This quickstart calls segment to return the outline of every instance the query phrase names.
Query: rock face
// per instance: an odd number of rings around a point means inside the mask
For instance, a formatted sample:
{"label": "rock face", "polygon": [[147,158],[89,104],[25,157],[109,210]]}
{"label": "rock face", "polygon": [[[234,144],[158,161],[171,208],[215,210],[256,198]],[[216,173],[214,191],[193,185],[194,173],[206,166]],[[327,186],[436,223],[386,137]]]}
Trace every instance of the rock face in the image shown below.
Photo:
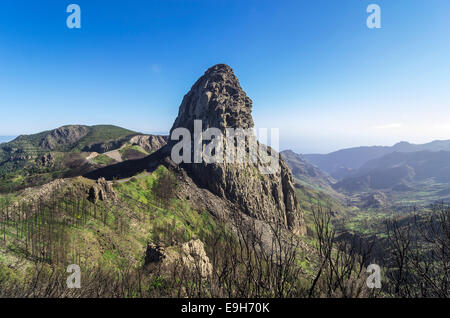
{"label": "rock face", "polygon": [[130,137],[129,136],[121,138],[114,140],[110,140],[98,143],[91,144],[84,147],[82,151],[88,152],[92,152],[103,153],[118,149],[128,143],[139,146],[143,149],[149,153],[151,153],[158,150],[166,144],[169,136],[149,135],[135,135]]}
{"label": "rock face", "polygon": [[114,190],[111,184],[107,182],[104,178],[99,178],[93,186],[89,189],[89,193],[88,200],[92,202],[92,203],[96,203],[100,200],[103,201],[107,200],[116,201],[117,199],[117,194]]}
{"label": "rock face", "polygon": [[55,160],[55,156],[51,153],[46,153],[40,157],[38,162],[43,166],[46,167],[50,167],[54,166]]}
{"label": "rock face", "polygon": [[41,186],[33,187],[25,189],[21,194],[20,200],[14,203],[17,207],[23,202],[38,202],[41,200],[46,200],[54,196],[55,192],[61,189],[67,182],[63,179],[56,179]]}
{"label": "rock face", "polygon": [[88,152],[92,152],[103,153],[114,150],[119,148],[126,142],[126,138],[121,138],[123,139],[112,140],[96,143],[88,145],[83,148],[83,151]]}
{"label": "rock face", "polygon": [[179,109],[179,113],[173,125],[172,129],[179,127],[183,127],[193,131],[194,119],[202,119],[204,127],[216,127],[222,129],[229,127],[234,128],[252,128],[254,125],[251,113],[252,107],[252,101],[241,88],[238,80],[229,66],[223,64],[219,64],[210,68],[206,72],[193,86],[188,94],[186,94]]}
{"label": "rock face", "polygon": [[151,135],[138,135],[131,138],[130,140],[130,144],[139,146],[143,149],[149,153],[151,153],[158,150],[167,144],[168,138],[167,136]]}
{"label": "rock face", "polygon": [[65,126],[58,128],[54,130],[43,139],[40,144],[40,147],[50,150],[54,150],[58,148],[58,146],[68,146],[74,144],[89,133],[89,128],[86,126],[74,125],[69,126]]}
{"label": "rock face", "polygon": [[196,240],[192,240],[186,243],[181,246],[181,262],[185,267],[194,272],[198,272],[203,278],[209,277],[212,273],[212,265],[205,251],[203,242],[198,239]]}
{"label": "rock face", "polygon": [[[281,221],[285,227],[297,234],[305,234],[305,228],[303,219],[295,193],[293,178],[291,172],[283,160],[279,157],[279,167],[274,174],[262,174],[260,169],[263,164],[259,154],[256,162],[248,160],[243,163],[228,162],[220,163],[182,163],[181,165],[199,186],[207,189],[219,197],[229,200],[250,216],[265,221]],[[208,128],[218,128],[223,133],[229,128],[252,129],[254,125],[251,113],[252,107],[252,101],[242,89],[238,80],[229,66],[220,64],[210,68],[193,86],[188,94],[184,98],[180,107],[178,115],[170,132],[177,128],[187,128],[194,136],[194,120],[201,120],[203,131]],[[170,141],[168,148],[173,147],[176,142]],[[245,148],[246,157],[249,153],[249,149]]]}

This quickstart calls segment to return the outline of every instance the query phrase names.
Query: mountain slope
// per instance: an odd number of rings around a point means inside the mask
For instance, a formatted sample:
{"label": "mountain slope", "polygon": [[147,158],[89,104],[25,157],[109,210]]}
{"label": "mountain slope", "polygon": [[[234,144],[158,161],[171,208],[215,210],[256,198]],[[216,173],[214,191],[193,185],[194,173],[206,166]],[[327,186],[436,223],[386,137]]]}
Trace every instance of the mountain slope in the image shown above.
{"label": "mountain slope", "polygon": [[[148,157],[134,162],[125,162],[88,173],[86,177],[95,179],[102,177],[109,179],[130,177],[145,170],[152,171],[161,164],[180,173],[182,179],[188,177],[200,188],[205,189],[237,211],[258,220],[265,221],[281,221],[286,228],[297,234],[305,234],[305,228],[302,213],[296,196],[292,174],[285,162],[280,157],[279,164],[279,169],[272,174],[265,174],[261,173],[265,164],[262,163],[261,154],[258,154],[256,162],[246,160],[242,163],[232,162],[217,162],[207,163],[203,160],[199,163],[191,163],[183,162],[176,165],[172,160],[172,150],[178,142],[170,140],[167,145]],[[226,65],[220,64],[209,68],[184,97],[179,109],[179,113],[171,129],[171,133],[178,128],[186,129],[194,137],[194,120],[201,120],[203,132],[208,128],[218,128],[224,135],[227,128],[236,128],[249,129],[253,128],[253,120],[251,114],[252,102],[243,91],[237,78],[230,67]],[[188,154],[192,161],[195,147],[194,140],[189,140],[190,150]],[[244,148],[244,158],[250,158],[249,149]],[[234,147],[234,142],[227,145],[225,140],[224,147]],[[244,140],[249,143],[255,136],[250,136]],[[212,214],[221,215],[222,211],[211,211]],[[278,154],[274,154],[272,158],[276,158]]]}
{"label": "mountain slope", "polygon": [[291,170],[294,177],[300,181],[310,186],[314,187],[318,187],[322,189],[330,190],[332,185],[337,182],[326,173],[325,173],[315,166],[306,161],[302,155],[296,153],[291,150],[286,150],[281,152],[283,158]]}
{"label": "mountain slope", "polygon": [[[68,125],[53,130],[31,135],[22,135],[10,142],[0,144],[0,192],[10,192],[17,189],[46,183],[56,178],[80,175],[97,168],[124,160],[141,158],[158,149],[167,142],[167,137],[147,135],[143,135],[120,127],[109,125],[86,126],[78,125]],[[113,154],[109,152],[122,149],[122,153]]]}
{"label": "mountain slope", "polygon": [[450,187],[450,151],[421,151],[417,152],[397,152],[389,154],[377,159],[372,160],[363,165],[360,169],[351,176],[343,179],[334,185],[335,189],[351,194],[356,194],[366,192],[376,192],[381,191],[388,197],[391,204],[415,205],[416,204],[427,204],[442,200],[447,201],[450,199],[450,193],[448,190]]}
{"label": "mountain slope", "polygon": [[368,188],[381,189],[391,188],[399,184],[407,184],[413,182],[420,182],[429,179],[433,179],[437,182],[442,183],[450,183],[450,151],[444,151],[432,152],[430,151],[422,151],[418,152],[406,153],[397,152],[389,154],[378,159],[372,160],[362,166],[354,176],[345,179],[336,184],[336,187],[342,187],[351,192],[351,185],[360,184],[365,184]]}

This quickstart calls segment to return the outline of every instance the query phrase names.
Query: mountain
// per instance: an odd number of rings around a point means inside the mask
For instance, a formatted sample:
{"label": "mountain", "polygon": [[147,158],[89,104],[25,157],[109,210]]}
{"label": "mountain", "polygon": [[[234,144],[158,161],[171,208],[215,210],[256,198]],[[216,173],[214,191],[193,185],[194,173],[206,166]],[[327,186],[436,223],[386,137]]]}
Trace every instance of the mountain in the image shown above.
{"label": "mountain", "polygon": [[[281,215],[286,227],[297,233],[304,232],[301,214],[295,191],[291,172],[283,160],[279,158],[279,170],[272,174],[262,174],[260,169],[263,164],[262,154],[258,153],[257,163],[248,161],[241,164],[234,162],[229,163],[197,164],[183,164],[183,166],[200,186],[208,189],[215,194],[238,204],[245,213],[253,217],[264,220],[270,220]],[[172,127],[171,132],[178,128],[187,128],[193,135],[194,131],[194,120],[201,120],[203,130],[213,127],[218,129],[225,135],[227,128],[238,129],[248,129],[253,133],[252,102],[242,89],[239,82],[232,69],[228,65],[220,64],[209,68],[185,96],[181,104],[178,115]],[[224,148],[235,147],[235,142],[228,143],[225,139]],[[249,138],[257,139],[254,135]],[[194,140],[191,147],[194,149]],[[248,149],[245,154],[250,154]]]}
{"label": "mountain", "polygon": [[125,160],[143,158],[166,143],[167,137],[140,134],[120,127],[109,125],[86,126],[82,125],[67,125],[56,129],[31,135],[22,135],[7,143],[0,144],[0,191],[9,192],[13,190],[46,183],[56,178],[80,175],[103,166],[119,162]]}
{"label": "mountain", "polygon": [[414,170],[413,180],[421,181],[430,178],[435,178],[437,182],[450,183],[450,151],[419,151],[417,152],[412,152],[408,153],[396,152],[368,162],[359,169],[360,173],[376,170],[388,169],[407,166]]}
{"label": "mountain", "polygon": [[366,172],[359,171],[356,176],[347,177],[335,184],[335,189],[336,189],[350,193],[365,191],[385,189],[395,188],[400,190],[405,189],[410,182],[412,182],[415,175],[415,170],[411,167],[407,165],[399,165],[401,166],[377,168]]}
{"label": "mountain", "polygon": [[449,199],[450,195],[449,188],[450,190],[450,151],[419,151],[417,152],[396,152],[388,154],[380,158],[372,160],[366,163],[361,167],[351,176],[343,179],[334,185],[335,189],[349,193],[355,193],[375,191],[382,191],[387,194],[391,194],[391,200],[394,204],[397,197],[410,202],[417,202],[421,201],[430,202]]}
{"label": "mountain", "polygon": [[[252,133],[245,138],[246,147],[234,149],[236,140],[229,142],[225,139],[222,147],[213,148],[216,154],[223,149],[233,149],[233,153],[243,155],[243,163],[222,161],[193,163],[181,162],[177,164],[172,160],[174,152],[181,154],[177,141],[170,140],[167,145],[146,158],[132,162],[125,162],[94,171],[84,176],[94,179],[102,177],[110,180],[131,177],[144,171],[152,171],[161,164],[177,174],[181,184],[180,195],[184,192],[196,209],[207,209],[212,214],[230,219],[234,211],[264,222],[281,221],[285,228],[297,234],[304,234],[306,229],[298,200],[296,196],[292,174],[285,162],[280,157],[278,162],[279,166],[273,173],[265,174],[265,166],[261,152],[254,157],[250,152],[250,141],[257,141],[253,131],[252,102],[243,90],[232,69],[228,65],[220,64],[209,68],[184,97],[170,134],[179,129],[190,137],[195,135],[194,120],[200,120],[201,129],[215,128],[215,134],[225,134],[228,129],[248,129]],[[194,151],[199,143],[202,154],[206,153],[208,148],[205,142],[192,139],[188,141],[190,150],[182,149],[183,157],[195,158]],[[279,154],[275,153],[270,158],[278,158]]]}
{"label": "mountain", "polygon": [[85,147],[97,143],[125,138],[125,137],[138,134],[136,132],[119,127],[110,125],[98,125],[94,126],[74,125],[67,125],[56,129],[31,135],[22,135],[1,147],[16,148],[23,152],[29,152],[62,151],[69,151],[76,150],[80,151]]}
{"label": "mountain", "polygon": [[319,205],[330,210],[335,219],[345,216],[347,214],[346,199],[345,195],[336,191],[333,187],[337,181],[321,170],[304,159],[303,155],[295,153],[291,150],[286,150],[281,152],[283,159],[291,170],[294,177],[296,192],[299,199],[302,210],[309,222],[309,227],[312,228],[312,214]]}
{"label": "mountain", "polygon": [[[86,126],[67,126],[35,135],[20,137],[2,148],[6,168],[15,157],[24,167],[11,172],[11,178],[38,175],[47,167],[49,176],[58,171],[52,164],[63,163],[69,158],[77,158],[77,166],[88,164],[87,172],[82,176],[59,178],[42,185],[0,195],[0,213],[2,217],[0,248],[0,295],[67,297],[191,297],[280,296],[274,285],[298,286],[298,296],[305,291],[304,283],[319,267],[314,245],[302,236],[307,234],[304,216],[297,198],[292,173],[280,155],[257,141],[253,131],[252,102],[243,90],[232,69],[220,63],[208,69],[185,96],[171,130],[173,134],[182,133],[180,140],[172,140],[159,136],[147,136],[116,128],[117,134]],[[205,156],[211,144],[216,145],[210,152],[216,157],[224,150],[243,160],[203,161],[198,163],[178,160],[177,154],[185,158],[195,154],[196,147]],[[67,289],[67,264],[75,264],[82,268],[84,284],[91,287]],[[224,144],[215,144],[219,136],[232,130],[237,134],[231,139],[225,139]],[[204,141],[195,139],[197,120],[201,121]],[[210,142],[205,139],[209,128],[214,128],[215,138]],[[143,152],[139,158],[124,158],[133,151]],[[241,128],[247,130],[248,134],[240,135]],[[94,166],[99,157],[103,163]],[[107,163],[105,157],[115,160]]]}
{"label": "mountain", "polygon": [[291,150],[286,150],[281,152],[282,157],[289,167],[290,168],[295,179],[308,185],[314,187],[318,187],[324,189],[331,189],[331,186],[336,183],[336,180],[328,175],[328,174],[322,171],[317,167],[305,160],[305,158],[300,154],[295,153]]}
{"label": "mountain", "polygon": [[327,154],[308,154],[304,155],[304,158],[318,167],[322,170],[328,173],[333,177],[338,180],[349,176],[354,173],[367,162],[384,156],[388,154],[396,152],[441,151],[450,151],[450,140],[439,141],[439,140],[424,144],[413,144],[406,142],[400,142],[391,147],[383,146],[361,147],[344,149]]}

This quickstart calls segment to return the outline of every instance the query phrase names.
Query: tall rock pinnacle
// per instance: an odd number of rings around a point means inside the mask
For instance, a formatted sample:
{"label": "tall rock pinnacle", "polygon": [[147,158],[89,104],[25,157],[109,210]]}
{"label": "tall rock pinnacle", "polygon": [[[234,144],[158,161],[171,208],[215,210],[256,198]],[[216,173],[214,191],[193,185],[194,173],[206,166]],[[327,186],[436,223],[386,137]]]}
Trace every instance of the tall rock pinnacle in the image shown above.
{"label": "tall rock pinnacle", "polygon": [[223,64],[219,64],[208,69],[205,73],[193,86],[188,94],[186,94],[179,109],[179,113],[173,125],[172,130],[178,127],[182,127],[187,128],[192,131],[193,127],[193,120],[198,119],[203,120],[203,128],[215,127],[221,129],[229,127],[234,128],[253,128],[254,124],[251,114],[252,102],[242,89],[239,82],[232,69],[227,65]]}
{"label": "tall rock pinnacle", "polygon": [[[252,217],[267,221],[281,221],[284,226],[297,234],[304,234],[305,228],[301,211],[295,193],[292,174],[283,160],[279,157],[279,168],[273,174],[262,174],[260,168],[262,164],[258,158],[257,162],[227,162],[207,163],[203,161],[199,163],[182,163],[182,167],[187,171],[198,185],[207,189],[216,195],[233,203],[241,210]],[[201,120],[203,131],[209,128],[217,128],[224,133],[227,128],[253,129],[254,125],[251,113],[252,107],[252,101],[242,89],[239,82],[232,69],[228,65],[218,64],[208,69],[202,77],[193,85],[191,89],[184,97],[177,116],[170,133],[177,128],[185,128],[194,134],[194,120]],[[249,148],[247,145],[244,151],[249,152]],[[173,141],[168,147],[174,146]]]}

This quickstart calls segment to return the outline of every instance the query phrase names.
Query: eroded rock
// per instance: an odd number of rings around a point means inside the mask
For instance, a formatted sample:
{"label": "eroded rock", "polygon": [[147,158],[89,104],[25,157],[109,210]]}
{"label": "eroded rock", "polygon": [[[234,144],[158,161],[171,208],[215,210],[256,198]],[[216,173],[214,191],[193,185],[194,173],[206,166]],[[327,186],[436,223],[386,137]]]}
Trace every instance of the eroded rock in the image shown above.
{"label": "eroded rock", "polygon": [[85,126],[77,125],[72,125],[68,126],[64,126],[56,129],[52,131],[41,141],[40,146],[45,149],[54,150],[58,148],[58,146],[69,146],[74,144],[82,138],[86,136],[89,131],[89,127]]}
{"label": "eroded rock", "polygon": [[99,178],[96,182],[89,190],[88,200],[92,202],[93,203],[97,203],[100,199],[100,201],[104,201],[109,200],[115,202],[118,198],[117,194],[114,190],[112,185],[103,178]]}
{"label": "eroded rock", "polygon": [[131,138],[130,140],[130,144],[139,146],[143,149],[149,153],[151,153],[158,150],[164,146],[167,142],[168,138],[167,136],[151,135],[138,135]]}
{"label": "eroded rock", "polygon": [[168,274],[175,269],[179,272],[184,272],[191,275],[199,275],[203,278],[206,278],[212,275],[212,265],[205,251],[203,242],[198,239],[181,244],[165,248],[148,242],[145,258],[145,264],[147,267],[152,266],[158,266],[164,272],[165,270]]}
{"label": "eroded rock", "polygon": [[[263,160],[258,152],[258,158],[252,162],[234,163],[185,163],[181,165],[199,186],[207,189],[219,197],[229,200],[238,206],[240,210],[257,219],[268,221],[281,221],[285,227],[298,234],[305,234],[305,227],[303,218],[295,192],[293,178],[290,170],[283,160],[279,157],[279,168],[274,174],[263,174],[261,169]],[[194,136],[194,120],[202,120],[202,131],[211,128],[219,128],[224,135],[227,128],[241,129],[252,129],[254,125],[251,113],[252,107],[252,101],[242,89],[238,80],[230,66],[220,64],[210,68],[193,86],[183,99],[176,119],[171,130],[178,128],[187,128]],[[172,147],[176,143],[171,141],[167,147]],[[245,156],[250,156],[248,147]],[[192,152],[195,147],[192,141]]]}

